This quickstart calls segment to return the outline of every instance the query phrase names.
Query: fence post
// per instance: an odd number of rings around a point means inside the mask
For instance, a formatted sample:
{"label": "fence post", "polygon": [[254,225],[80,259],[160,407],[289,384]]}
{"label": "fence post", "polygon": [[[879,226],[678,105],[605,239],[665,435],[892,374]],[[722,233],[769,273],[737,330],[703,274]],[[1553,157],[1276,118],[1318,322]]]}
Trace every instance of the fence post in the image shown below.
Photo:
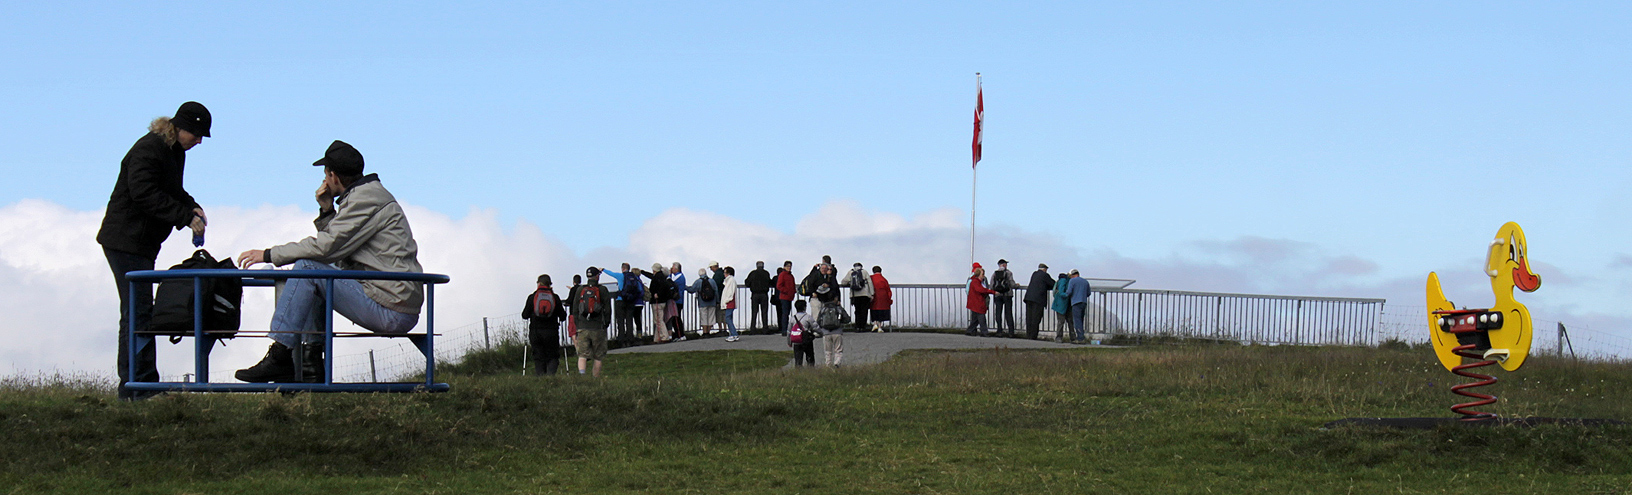
{"label": "fence post", "polygon": [[371,372],[371,381],[377,383],[378,383],[377,368],[375,359],[374,350],[370,349],[369,352],[369,357]]}
{"label": "fence post", "polygon": [[484,336],[484,348],[491,349],[491,343],[489,331],[488,321],[488,317],[483,317],[482,321]]}

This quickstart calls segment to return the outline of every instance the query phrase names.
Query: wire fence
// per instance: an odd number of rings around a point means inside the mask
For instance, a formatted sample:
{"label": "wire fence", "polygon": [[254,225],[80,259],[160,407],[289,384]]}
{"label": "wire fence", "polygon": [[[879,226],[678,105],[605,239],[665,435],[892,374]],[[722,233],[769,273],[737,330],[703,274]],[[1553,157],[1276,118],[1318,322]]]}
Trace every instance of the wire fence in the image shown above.
{"label": "wire fence", "polygon": [[[1389,305],[1381,299],[1290,296],[1112,288],[1092,288],[1084,310],[1084,333],[1121,337],[1201,339],[1251,344],[1372,346],[1391,340],[1414,344],[1429,342],[1425,308]],[[943,284],[893,284],[890,328],[931,329],[966,328],[969,322],[967,290],[963,285]],[[1632,358],[1632,340],[1550,320],[1536,320],[1533,353],[1569,356],[1581,359],[1612,360]],[[335,381],[350,382],[397,381],[424,372],[424,356],[414,345],[396,338],[396,344],[366,352],[334,355]],[[440,331],[435,345],[438,362],[455,362],[471,351],[527,340],[527,325],[518,314],[507,314]],[[1040,338],[1058,339],[1070,335],[1067,321],[1049,301],[1039,325]],[[730,320],[746,332],[753,317],[751,292],[745,287],[738,290],[738,306]],[[701,309],[694,294],[685,294],[681,313],[682,329],[695,333]],[[1024,287],[1014,290],[1013,320],[1022,333],[1026,326],[1026,293]],[[640,339],[654,337],[650,319],[643,309],[626,337]],[[765,305],[767,328],[775,329],[778,321],[775,304]],[[231,369],[211,372],[211,380],[231,380]],[[988,312],[988,325],[994,328],[1000,316],[994,308]],[[572,347],[565,331],[561,331],[561,346]],[[613,326],[610,337],[619,337]]]}

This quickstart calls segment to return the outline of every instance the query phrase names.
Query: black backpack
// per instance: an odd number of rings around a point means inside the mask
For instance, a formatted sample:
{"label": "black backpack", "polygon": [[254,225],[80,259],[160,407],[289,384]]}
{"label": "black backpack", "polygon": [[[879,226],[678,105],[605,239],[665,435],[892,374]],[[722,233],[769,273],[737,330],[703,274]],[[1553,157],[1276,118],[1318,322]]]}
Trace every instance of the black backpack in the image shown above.
{"label": "black backpack", "polygon": [[860,269],[854,269],[850,274],[850,288],[854,291],[861,291],[866,289],[867,275]]}
{"label": "black backpack", "polygon": [[1012,272],[1005,270],[998,272],[993,283],[992,291],[1001,293],[1008,292],[1012,287]]}
{"label": "black backpack", "polygon": [[701,287],[698,292],[697,299],[703,302],[711,302],[715,300],[717,296],[712,280],[708,279],[703,279],[701,282]]}
{"label": "black backpack", "polygon": [[[192,278],[179,279],[165,279],[160,282],[155,295],[149,331],[157,335],[169,335],[172,343],[179,342],[182,336],[193,336],[194,295]],[[203,330],[218,338],[233,338],[241,326],[242,278],[201,278],[202,296],[205,306],[203,313]],[[172,266],[169,270],[190,269],[236,269],[231,259],[215,260],[207,251],[200,249],[182,263]]]}

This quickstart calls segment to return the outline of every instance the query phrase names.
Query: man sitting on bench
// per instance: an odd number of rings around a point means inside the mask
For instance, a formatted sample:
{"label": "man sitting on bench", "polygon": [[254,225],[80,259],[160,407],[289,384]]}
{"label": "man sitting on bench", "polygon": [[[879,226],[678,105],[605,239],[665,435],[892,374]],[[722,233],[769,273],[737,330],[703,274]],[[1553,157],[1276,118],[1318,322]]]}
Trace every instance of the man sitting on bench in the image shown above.
{"label": "man sitting on bench", "polygon": [[[314,222],[318,234],[299,241],[240,254],[236,261],[244,268],[263,262],[280,266],[292,264],[295,270],[362,270],[386,272],[423,272],[417,257],[417,245],[401,206],[380,182],[376,174],[363,175],[364,157],[349,144],[336,140],[313,166],[324,166],[324,180],[316,192],[320,215]],[[236,372],[236,379],[253,383],[295,381],[294,352],[303,352],[302,379],[321,382],[323,352],[321,331],[325,316],[325,279],[290,278],[286,282],[276,302],[269,335],[274,341],[266,356],[254,366]],[[374,332],[397,334],[409,332],[417,323],[424,298],[422,285],[418,282],[334,279],[333,309],[357,325]]]}

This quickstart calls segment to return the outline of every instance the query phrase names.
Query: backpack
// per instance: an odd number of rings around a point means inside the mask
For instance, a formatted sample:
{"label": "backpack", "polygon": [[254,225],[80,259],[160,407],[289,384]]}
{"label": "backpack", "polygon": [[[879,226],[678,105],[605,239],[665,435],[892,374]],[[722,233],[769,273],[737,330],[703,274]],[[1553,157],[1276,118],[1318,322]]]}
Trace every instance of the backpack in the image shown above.
{"label": "backpack", "polygon": [[825,330],[832,331],[839,330],[845,324],[850,322],[849,316],[839,304],[825,304],[818,315],[818,323],[821,328]]}
{"label": "backpack", "polygon": [[820,282],[822,276],[818,270],[814,269],[805,277],[796,288],[796,293],[801,296],[810,297],[815,293],[816,287]]}
{"label": "backpack", "polygon": [[789,330],[789,341],[794,344],[801,344],[807,341],[804,329],[802,323],[796,318],[793,322]]}
{"label": "backpack", "polygon": [[[172,343],[180,342],[181,337],[194,335],[194,304],[193,278],[162,280],[159,284],[154,298],[150,327],[151,334],[168,335]],[[201,278],[200,282],[203,300],[206,305],[203,312],[203,329],[218,338],[233,338],[241,326],[242,278]],[[236,269],[231,259],[215,260],[207,251],[200,249],[182,263],[172,266],[169,270],[194,269]]]}
{"label": "backpack", "polygon": [[992,290],[999,293],[1008,292],[1012,287],[1012,273],[1006,270],[999,272],[993,283]]}
{"label": "backpack", "polygon": [[636,301],[640,301],[642,296],[641,283],[638,275],[629,274],[625,276],[620,288],[621,298],[632,303]]}
{"label": "backpack", "polygon": [[603,287],[596,285],[585,285],[575,301],[573,310],[576,315],[586,318],[590,318],[605,310],[599,307],[599,300],[604,289]]}
{"label": "backpack", "polygon": [[850,274],[850,287],[852,291],[862,291],[866,289],[867,276],[859,269],[854,269]]}
{"label": "backpack", "polygon": [[535,316],[547,318],[553,315],[556,305],[556,299],[551,289],[547,288],[538,288],[534,295],[534,301],[533,312]]}
{"label": "backpack", "polygon": [[717,296],[712,280],[708,279],[704,279],[702,282],[702,287],[698,290],[697,300],[704,302],[711,302],[715,300]]}

